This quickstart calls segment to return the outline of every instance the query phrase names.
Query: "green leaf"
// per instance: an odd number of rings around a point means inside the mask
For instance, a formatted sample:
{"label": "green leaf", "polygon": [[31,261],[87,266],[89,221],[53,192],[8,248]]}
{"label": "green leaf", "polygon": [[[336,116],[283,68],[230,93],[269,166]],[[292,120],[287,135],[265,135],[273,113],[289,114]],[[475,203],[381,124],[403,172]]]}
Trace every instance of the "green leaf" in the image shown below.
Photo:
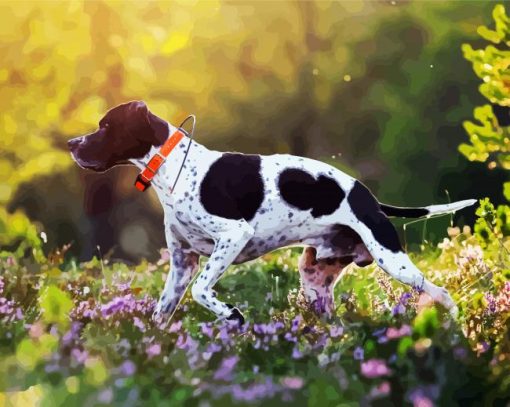
{"label": "green leaf", "polygon": [[484,26],[480,26],[479,28],[478,26],[477,32],[480,36],[487,40],[492,42],[498,44],[500,43],[501,39],[500,35],[495,31],[491,30]]}
{"label": "green leaf", "polygon": [[503,185],[503,192],[505,197],[509,202],[510,200],[510,182],[505,182]]}
{"label": "green leaf", "polygon": [[39,299],[43,320],[48,323],[56,323],[62,328],[68,327],[69,321],[68,315],[73,306],[73,302],[68,294],[63,291],[56,286],[50,285],[44,289]]}
{"label": "green leaf", "polygon": [[414,321],[413,326],[415,334],[416,333],[421,337],[431,337],[440,326],[438,317],[438,313],[435,307],[423,309],[417,316]]}

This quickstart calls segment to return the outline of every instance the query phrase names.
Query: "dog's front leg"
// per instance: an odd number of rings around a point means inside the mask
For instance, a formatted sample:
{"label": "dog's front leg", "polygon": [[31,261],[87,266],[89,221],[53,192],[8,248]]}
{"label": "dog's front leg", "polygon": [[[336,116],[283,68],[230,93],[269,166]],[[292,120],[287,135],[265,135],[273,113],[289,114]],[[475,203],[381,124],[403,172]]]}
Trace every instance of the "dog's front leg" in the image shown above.
{"label": "dog's front leg", "polygon": [[169,249],[171,252],[171,266],[167,276],[164,288],[153,315],[154,320],[159,320],[164,316],[170,319],[182,298],[187,288],[198,268],[199,264],[199,255],[194,252],[186,252],[180,247],[170,245]]}
{"label": "dog's front leg", "polygon": [[191,290],[193,298],[200,304],[212,311],[221,319],[226,318],[238,321],[241,326],[245,321],[239,310],[231,305],[226,304],[217,299],[213,287],[218,280],[228,267],[237,257],[254,234],[254,230],[248,223],[243,220],[240,221],[217,218],[219,223],[214,222],[215,226],[211,227],[207,226],[209,232],[215,241],[215,246],[205,267],[195,281]]}

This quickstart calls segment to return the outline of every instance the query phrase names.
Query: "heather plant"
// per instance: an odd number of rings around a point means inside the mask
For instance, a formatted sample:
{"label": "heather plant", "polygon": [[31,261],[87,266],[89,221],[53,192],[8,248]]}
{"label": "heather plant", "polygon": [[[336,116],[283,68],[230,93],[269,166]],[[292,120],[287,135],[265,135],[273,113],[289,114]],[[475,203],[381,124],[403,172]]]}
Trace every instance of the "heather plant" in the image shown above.
{"label": "heather plant", "polygon": [[490,404],[509,399],[510,350],[508,344],[510,309],[509,237],[498,232],[504,225],[494,221],[490,202],[483,200],[479,208],[477,225],[490,222],[490,238],[479,227],[449,228],[447,237],[437,246],[427,246],[412,259],[433,282],[449,287],[461,311],[458,321],[451,320],[443,309],[430,303],[424,294],[394,281],[374,265],[362,268],[352,265],[345,269],[335,288],[336,315],[328,321],[298,301],[299,281],[296,265],[298,249],[281,250],[244,265],[232,268],[218,284],[218,296],[241,307],[248,321],[241,329],[229,321],[216,321],[187,294],[170,322],[155,324],[151,318],[152,310],[169,268],[169,254],[163,249],[159,261],[130,266],[99,257],[80,264],[66,257],[64,248],[36,261],[25,262],[14,255],[2,257],[0,287],[0,399],[7,405],[19,405],[23,400],[44,405],[276,405],[337,405],[342,403],[440,405],[467,400]]}

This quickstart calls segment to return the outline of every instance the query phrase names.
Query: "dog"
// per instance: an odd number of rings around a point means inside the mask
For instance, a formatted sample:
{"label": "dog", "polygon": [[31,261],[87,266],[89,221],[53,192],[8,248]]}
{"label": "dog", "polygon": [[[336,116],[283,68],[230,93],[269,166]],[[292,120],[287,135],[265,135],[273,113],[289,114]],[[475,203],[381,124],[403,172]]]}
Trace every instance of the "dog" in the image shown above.
{"label": "dog", "polygon": [[[458,310],[447,290],[428,281],[404,251],[389,217],[415,218],[453,212],[476,203],[475,199],[417,208],[397,207],[380,203],[362,183],[334,167],[312,159],[285,154],[265,156],[213,151],[190,139],[185,131],[154,115],[143,101],[133,101],[110,109],[101,120],[97,131],[67,141],[73,160],[86,169],[102,172],[121,164],[135,164],[142,172],[136,183],[141,191],[152,184],[164,210],[165,235],[171,256],[171,267],[153,316],[157,320],[170,319],[199,268],[199,256],[208,256],[208,261],[190,288],[193,299],[214,313],[220,319],[229,319],[244,325],[244,318],[239,309],[218,299],[213,287],[230,265],[246,262],[276,249],[292,245],[306,246],[298,264],[303,294],[309,303],[318,305],[323,312],[332,313],[334,306],[332,289],[342,269],[349,263],[365,266],[375,261],[380,268],[400,282],[422,290],[448,309],[454,317]],[[172,191],[181,168],[180,178]]]}

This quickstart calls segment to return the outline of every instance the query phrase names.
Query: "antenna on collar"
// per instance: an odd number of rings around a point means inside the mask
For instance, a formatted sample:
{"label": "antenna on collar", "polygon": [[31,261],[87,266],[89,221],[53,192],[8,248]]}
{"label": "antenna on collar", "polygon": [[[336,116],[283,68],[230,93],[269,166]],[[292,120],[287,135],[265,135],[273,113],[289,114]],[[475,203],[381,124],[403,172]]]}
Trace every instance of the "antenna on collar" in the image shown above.
{"label": "antenna on collar", "polygon": [[[146,167],[137,177],[135,183],[135,187],[142,192],[143,192],[149,188],[154,177],[159,169],[163,164],[170,153],[179,143],[185,135],[190,139],[182,162],[171,190],[171,192],[174,190],[183,168],[191,146],[195,128],[196,119],[194,115],[189,115],[181,124],[173,134],[168,138],[160,149],[149,161]],[[192,121],[191,133],[186,132],[182,127],[190,118]]]}
{"label": "antenna on collar", "polygon": [[[195,127],[196,123],[196,119],[195,115],[191,114],[190,114],[183,120],[179,127],[179,130],[183,132],[188,136],[189,140],[188,146],[185,153],[183,160],[180,167],[173,185],[171,189],[171,192],[175,191],[174,190],[181,173],[184,166],[193,141]],[[191,131],[192,132],[188,133],[183,129],[182,128],[185,123],[189,121],[190,120],[192,120],[192,124]]]}

